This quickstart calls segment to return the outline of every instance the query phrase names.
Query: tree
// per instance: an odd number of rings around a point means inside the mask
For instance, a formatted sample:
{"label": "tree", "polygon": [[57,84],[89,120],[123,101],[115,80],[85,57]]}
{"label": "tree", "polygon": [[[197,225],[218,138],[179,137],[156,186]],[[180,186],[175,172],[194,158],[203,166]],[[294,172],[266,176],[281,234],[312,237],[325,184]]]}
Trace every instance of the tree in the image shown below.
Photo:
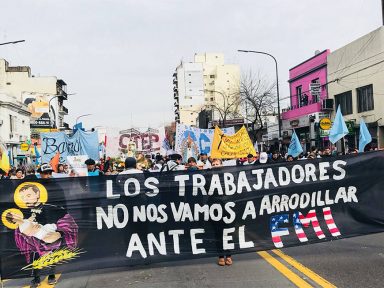
{"label": "tree", "polygon": [[228,93],[223,92],[214,90],[205,90],[206,93],[210,93],[212,96],[215,95],[215,101],[211,101],[209,105],[206,105],[206,108],[212,110],[213,115],[212,116],[213,120],[216,120],[215,111],[218,115],[219,120],[222,124],[221,127],[226,127],[227,120],[236,118],[241,116],[240,109],[241,103],[241,99],[239,89],[236,90],[236,92]]}
{"label": "tree", "polygon": [[250,125],[250,130],[249,132],[254,142],[261,136],[262,132],[266,128],[267,117],[275,115],[277,100],[276,93],[276,83],[271,83],[259,75],[255,76],[250,72],[241,79],[241,86],[240,90],[241,100],[246,111],[245,118]]}

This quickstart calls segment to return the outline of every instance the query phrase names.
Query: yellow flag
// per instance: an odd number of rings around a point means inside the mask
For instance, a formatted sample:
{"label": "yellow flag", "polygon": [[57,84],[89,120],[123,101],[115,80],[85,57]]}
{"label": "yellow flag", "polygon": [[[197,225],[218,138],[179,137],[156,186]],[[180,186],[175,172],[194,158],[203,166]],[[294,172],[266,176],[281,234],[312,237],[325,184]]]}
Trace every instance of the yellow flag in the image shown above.
{"label": "yellow flag", "polygon": [[10,169],[10,164],[7,150],[1,143],[0,145],[0,168],[6,172],[8,172]]}
{"label": "yellow flag", "polygon": [[230,159],[247,157],[248,154],[256,155],[256,152],[251,140],[244,125],[236,134],[232,135],[225,135],[217,126],[215,128],[212,146],[211,153],[211,158]]}

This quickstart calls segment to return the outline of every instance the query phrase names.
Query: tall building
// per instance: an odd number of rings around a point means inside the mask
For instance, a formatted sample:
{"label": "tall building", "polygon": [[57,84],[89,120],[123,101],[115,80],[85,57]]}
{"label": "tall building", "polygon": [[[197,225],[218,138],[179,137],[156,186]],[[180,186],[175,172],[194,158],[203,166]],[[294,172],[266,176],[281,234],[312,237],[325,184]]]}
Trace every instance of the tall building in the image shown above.
{"label": "tall building", "polygon": [[372,137],[372,143],[370,144],[372,148],[384,148],[384,28],[383,26],[333,52],[328,57],[328,89],[329,97],[335,101],[335,109],[339,106],[349,129],[349,134],[346,141],[350,148],[358,147],[359,131],[359,124],[362,118],[367,125]]}
{"label": "tall building", "polygon": [[209,110],[211,113],[211,121],[218,121],[223,119],[223,111],[225,111],[227,119],[233,118],[233,115],[240,112],[240,105],[233,105],[229,108],[227,103],[239,102],[240,93],[240,69],[238,65],[232,64],[225,64],[224,59],[224,55],[220,53],[206,53],[202,54],[195,54],[194,58],[194,62],[181,62],[173,75],[175,118],[176,122],[188,125],[195,126],[201,110]]}
{"label": "tall building", "polygon": [[[10,152],[11,156],[15,161],[28,155],[28,152],[20,150],[21,144],[28,140],[37,139],[31,142],[36,142],[39,137],[39,132],[45,132],[63,130],[69,129],[69,125],[64,122],[64,116],[68,114],[68,109],[62,104],[67,100],[66,83],[62,80],[55,77],[39,77],[32,75],[30,66],[10,66],[6,60],[0,58],[0,88],[2,112],[1,117],[5,117],[7,121],[2,122],[10,125],[0,125],[0,134],[6,139],[1,140],[6,143]],[[26,122],[30,126],[28,130],[28,136],[25,128]],[[11,134],[14,137],[4,137]],[[11,113],[12,108],[16,113]],[[13,120],[8,120],[8,117]]]}
{"label": "tall building", "polygon": [[327,57],[331,51],[325,50],[321,52],[317,51],[314,56],[297,65],[289,70],[290,104],[287,108],[282,109],[282,130],[285,137],[290,136],[294,128],[302,143],[305,150],[315,145],[319,147],[328,146],[328,138],[319,128],[319,123],[322,118],[329,118],[331,109],[334,107],[327,102],[328,97],[327,84]]}

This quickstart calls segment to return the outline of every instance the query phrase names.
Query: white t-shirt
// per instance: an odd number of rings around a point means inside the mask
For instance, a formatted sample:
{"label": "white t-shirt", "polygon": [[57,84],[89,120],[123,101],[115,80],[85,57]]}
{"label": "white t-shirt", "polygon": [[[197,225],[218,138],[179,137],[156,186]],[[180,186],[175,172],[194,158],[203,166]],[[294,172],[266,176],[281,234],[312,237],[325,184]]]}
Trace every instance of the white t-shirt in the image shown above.
{"label": "white t-shirt", "polygon": [[123,171],[119,173],[119,175],[126,174],[134,174],[143,173],[143,171],[138,169],[132,168],[130,169],[128,169]]}

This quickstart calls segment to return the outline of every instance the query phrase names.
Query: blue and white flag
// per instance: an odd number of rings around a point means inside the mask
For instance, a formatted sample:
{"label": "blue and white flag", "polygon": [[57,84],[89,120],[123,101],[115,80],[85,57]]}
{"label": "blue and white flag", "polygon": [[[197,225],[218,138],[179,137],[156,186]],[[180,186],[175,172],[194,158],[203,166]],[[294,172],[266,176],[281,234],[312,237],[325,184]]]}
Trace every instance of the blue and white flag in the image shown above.
{"label": "blue and white flag", "polygon": [[372,138],[370,133],[363,119],[361,119],[360,121],[360,125],[359,142],[359,152],[364,152],[364,149],[366,145],[372,141]]}
{"label": "blue and white flag", "polygon": [[35,164],[37,165],[41,164],[40,162],[40,158],[41,156],[38,150],[37,145],[34,145],[34,149],[35,157],[36,157]]}
{"label": "blue and white flag", "polygon": [[288,155],[290,155],[294,157],[296,157],[302,153],[303,151],[300,141],[297,136],[297,134],[293,131],[290,144],[288,150]]}
{"label": "blue and white flag", "polygon": [[330,128],[329,136],[329,140],[334,144],[343,137],[348,134],[348,129],[343,118],[343,117],[342,113],[341,115],[340,104],[337,109],[336,115],[331,129]]}

